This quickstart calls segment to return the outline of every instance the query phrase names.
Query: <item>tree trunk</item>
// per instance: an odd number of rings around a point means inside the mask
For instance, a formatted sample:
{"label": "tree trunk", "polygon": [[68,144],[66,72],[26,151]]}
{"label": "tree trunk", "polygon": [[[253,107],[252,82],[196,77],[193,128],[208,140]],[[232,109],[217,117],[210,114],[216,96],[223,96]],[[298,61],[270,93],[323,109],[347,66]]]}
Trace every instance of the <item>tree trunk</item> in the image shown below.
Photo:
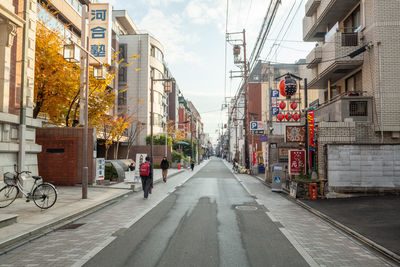
{"label": "tree trunk", "polygon": [[117,141],[115,150],[114,151],[114,158],[117,159],[118,159],[118,155],[119,145],[119,141]]}

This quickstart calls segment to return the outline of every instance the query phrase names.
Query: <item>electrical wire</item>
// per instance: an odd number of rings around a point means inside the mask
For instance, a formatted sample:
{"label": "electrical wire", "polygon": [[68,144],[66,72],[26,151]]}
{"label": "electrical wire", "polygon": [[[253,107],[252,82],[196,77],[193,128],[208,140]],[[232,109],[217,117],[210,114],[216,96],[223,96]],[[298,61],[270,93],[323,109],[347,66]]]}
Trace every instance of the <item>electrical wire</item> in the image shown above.
{"label": "electrical wire", "polygon": [[305,0],[302,0],[297,8],[297,9],[293,17],[292,18],[292,19],[287,28],[278,46],[276,49],[274,54],[272,55],[274,56],[276,55],[279,49],[280,44],[281,46],[282,41],[285,37],[293,22],[298,13],[298,12],[304,1]]}
{"label": "electrical wire", "polygon": [[245,28],[247,28],[247,24],[250,12],[252,8],[252,6],[253,0],[250,0],[250,4],[247,14],[245,22]]}
{"label": "electrical wire", "polygon": [[283,23],[281,28],[280,29],[270,50],[269,51],[269,52],[266,57],[267,60],[269,57],[269,56],[273,50],[274,46],[277,45],[277,42],[286,24],[286,23],[288,20],[292,12],[292,11],[294,8],[297,1],[298,0],[295,0],[293,4],[290,9],[290,10]]}
{"label": "electrical wire", "polygon": [[226,98],[226,94],[227,74],[227,43],[226,39],[228,30],[228,24],[229,6],[229,0],[227,0],[226,3],[226,10],[225,33],[225,58],[224,81],[224,102]]}

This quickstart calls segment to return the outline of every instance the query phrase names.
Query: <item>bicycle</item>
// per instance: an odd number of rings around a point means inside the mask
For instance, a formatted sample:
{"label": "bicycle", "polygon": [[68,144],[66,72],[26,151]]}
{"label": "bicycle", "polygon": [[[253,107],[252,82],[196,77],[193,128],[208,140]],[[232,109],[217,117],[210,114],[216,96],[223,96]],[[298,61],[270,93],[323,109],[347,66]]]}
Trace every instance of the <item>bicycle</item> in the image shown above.
{"label": "bicycle", "polygon": [[[26,198],[26,202],[33,200],[36,206],[42,209],[47,209],[53,206],[57,199],[58,194],[56,188],[51,184],[43,181],[41,176],[32,176],[34,183],[30,191],[25,191],[21,183],[21,175],[25,173],[30,175],[31,171],[24,171],[18,172],[14,164],[14,173],[6,172],[3,176],[5,185],[0,191],[0,208],[4,208],[10,205],[18,196],[20,191]],[[41,183],[37,182],[41,179]]]}

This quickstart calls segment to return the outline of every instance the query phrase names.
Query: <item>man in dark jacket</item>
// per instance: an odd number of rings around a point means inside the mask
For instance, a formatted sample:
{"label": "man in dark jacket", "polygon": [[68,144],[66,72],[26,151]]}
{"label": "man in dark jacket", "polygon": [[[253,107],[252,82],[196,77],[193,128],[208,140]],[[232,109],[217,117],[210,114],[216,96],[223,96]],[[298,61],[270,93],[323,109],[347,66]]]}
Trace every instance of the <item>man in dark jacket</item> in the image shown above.
{"label": "man in dark jacket", "polygon": [[140,175],[142,183],[142,187],[144,191],[144,199],[146,199],[148,198],[148,194],[151,193],[151,189],[153,177],[153,171],[152,164],[150,161],[150,157],[147,156],[145,160],[146,160],[140,167]]}
{"label": "man in dark jacket", "polygon": [[164,183],[166,183],[167,179],[167,175],[169,166],[169,163],[166,157],[164,157],[161,162],[160,165],[160,166],[162,170],[162,175]]}

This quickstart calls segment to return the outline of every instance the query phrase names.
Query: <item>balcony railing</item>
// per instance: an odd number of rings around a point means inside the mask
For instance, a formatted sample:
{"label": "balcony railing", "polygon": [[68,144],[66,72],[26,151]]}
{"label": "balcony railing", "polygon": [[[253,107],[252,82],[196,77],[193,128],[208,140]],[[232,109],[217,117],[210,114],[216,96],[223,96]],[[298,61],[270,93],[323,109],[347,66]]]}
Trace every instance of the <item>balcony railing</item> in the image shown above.
{"label": "balcony railing", "polygon": [[305,6],[305,14],[307,17],[311,17],[316,11],[321,2],[321,0],[308,0]]}
{"label": "balcony railing", "polygon": [[308,62],[307,68],[312,68],[316,66],[317,64],[321,62],[322,58],[322,47],[315,47],[306,58],[306,62]]}

